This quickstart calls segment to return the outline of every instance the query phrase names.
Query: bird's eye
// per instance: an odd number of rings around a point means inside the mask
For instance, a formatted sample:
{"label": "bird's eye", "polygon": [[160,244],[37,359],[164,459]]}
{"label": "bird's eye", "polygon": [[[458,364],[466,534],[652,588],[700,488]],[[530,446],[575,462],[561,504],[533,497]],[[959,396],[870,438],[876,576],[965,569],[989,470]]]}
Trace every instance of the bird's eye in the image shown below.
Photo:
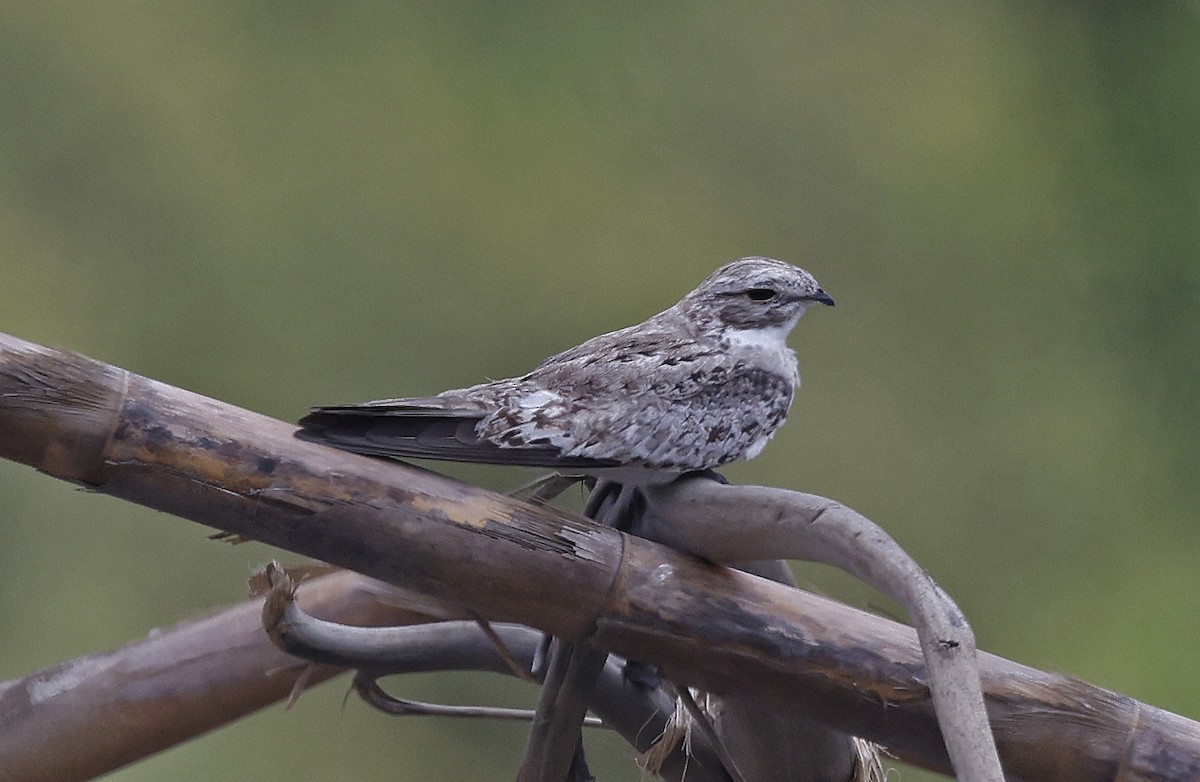
{"label": "bird's eye", "polygon": [[769,288],[751,288],[746,291],[747,297],[753,301],[762,302],[768,301],[776,297],[776,291]]}

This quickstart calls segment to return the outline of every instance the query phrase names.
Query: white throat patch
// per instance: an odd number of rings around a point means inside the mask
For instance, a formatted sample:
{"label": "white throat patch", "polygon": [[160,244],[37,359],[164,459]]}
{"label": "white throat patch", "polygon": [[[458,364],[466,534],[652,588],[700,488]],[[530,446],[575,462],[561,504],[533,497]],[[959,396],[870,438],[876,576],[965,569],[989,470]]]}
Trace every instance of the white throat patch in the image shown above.
{"label": "white throat patch", "polygon": [[801,312],[793,320],[774,326],[740,329],[730,328],[726,330],[725,336],[733,346],[777,351],[788,350],[787,339],[799,319]]}

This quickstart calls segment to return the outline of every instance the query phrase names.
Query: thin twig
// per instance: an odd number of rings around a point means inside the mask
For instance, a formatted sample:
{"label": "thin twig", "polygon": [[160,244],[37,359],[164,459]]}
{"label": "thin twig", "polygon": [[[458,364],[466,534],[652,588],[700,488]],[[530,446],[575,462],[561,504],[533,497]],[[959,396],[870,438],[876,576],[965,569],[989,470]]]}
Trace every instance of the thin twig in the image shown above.
{"label": "thin twig", "polygon": [[[389,694],[380,687],[376,677],[361,672],[353,678],[353,686],[358,695],[367,703],[377,709],[393,716],[425,716],[513,720],[531,723],[535,715],[535,710],[485,706],[463,706],[429,703],[397,698]],[[583,720],[582,725],[592,728],[603,728],[607,727],[599,718],[589,716]]]}

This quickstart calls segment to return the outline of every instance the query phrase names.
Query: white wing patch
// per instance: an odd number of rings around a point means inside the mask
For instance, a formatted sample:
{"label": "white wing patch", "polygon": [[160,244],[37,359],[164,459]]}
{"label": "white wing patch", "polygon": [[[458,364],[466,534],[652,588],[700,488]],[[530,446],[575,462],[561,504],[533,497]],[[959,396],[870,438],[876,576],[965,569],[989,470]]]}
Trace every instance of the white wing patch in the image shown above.
{"label": "white wing patch", "polygon": [[523,409],[540,409],[555,403],[562,403],[563,399],[560,395],[552,391],[544,389],[540,389],[522,397],[518,401],[518,406]]}
{"label": "white wing patch", "polygon": [[530,446],[549,446],[557,448],[567,455],[573,444],[564,425],[569,418],[566,414],[569,405],[562,395],[550,389],[542,388],[528,390],[517,388],[517,392],[490,414],[480,420],[475,429],[477,435],[503,448],[518,448]]}

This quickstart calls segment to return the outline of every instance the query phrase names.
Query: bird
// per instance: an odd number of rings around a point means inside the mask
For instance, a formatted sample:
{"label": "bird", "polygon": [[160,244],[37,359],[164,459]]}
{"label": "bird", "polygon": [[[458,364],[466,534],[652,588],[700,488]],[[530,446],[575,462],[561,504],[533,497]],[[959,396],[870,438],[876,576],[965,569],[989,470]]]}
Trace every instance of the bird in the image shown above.
{"label": "bird", "polygon": [[800,380],[798,362],[786,339],[809,306],[836,304],[809,272],[783,261],[753,255],[722,265],[676,304],[636,325],[603,334],[548,358],[524,375],[446,391],[434,396],[384,399],[353,404],[314,407],[299,422],[298,438],[369,456],[428,459],[537,467],[634,486],[652,486],[757,456],[784,422]]}

